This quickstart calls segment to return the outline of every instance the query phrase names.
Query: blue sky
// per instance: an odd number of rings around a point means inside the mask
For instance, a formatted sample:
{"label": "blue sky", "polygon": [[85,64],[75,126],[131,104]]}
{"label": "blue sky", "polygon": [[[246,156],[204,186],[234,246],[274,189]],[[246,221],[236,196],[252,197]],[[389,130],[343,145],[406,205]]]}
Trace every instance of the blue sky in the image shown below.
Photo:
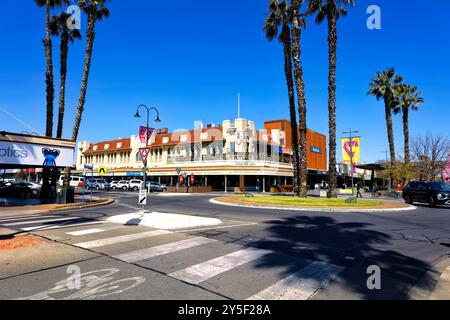
{"label": "blue sky", "polygon": [[[137,134],[140,122],[132,117],[139,103],[158,107],[163,121],[161,125],[170,129],[192,128],[195,120],[219,123],[223,120],[237,117],[236,94],[241,91],[241,116],[255,121],[259,129],[265,120],[288,118],[288,104],[283,69],[282,48],[278,42],[269,43],[263,36],[262,27],[266,11],[267,0],[229,0],[165,1],[143,0],[127,1],[113,0],[108,3],[111,13],[110,19],[98,23],[85,112],[80,133],[79,140],[100,141]],[[368,84],[375,71],[394,66],[408,82],[419,87],[426,101],[419,112],[411,113],[411,135],[428,132],[449,134],[450,78],[450,21],[447,16],[450,6],[449,0],[356,0],[357,4],[339,24],[337,84],[337,120],[339,133],[351,127],[362,132],[362,161],[375,161],[383,158],[387,143],[383,104],[366,95]],[[32,0],[5,1],[1,12],[2,47],[0,51],[0,106],[41,133],[45,132],[45,60],[42,42],[45,32],[45,10],[35,6]],[[308,127],[327,134],[327,85],[328,57],[326,25],[317,26],[310,18],[303,39],[303,55],[308,111]],[[85,45],[84,39],[70,47],[65,129],[64,135],[70,138],[80,85]],[[366,28],[367,7],[373,4],[380,5],[382,12],[382,29],[372,31]],[[0,130],[19,132],[32,130],[0,111]],[[401,117],[397,116],[394,123],[397,153],[402,153]],[[59,41],[54,40],[55,89],[58,93]],[[87,23],[83,19],[83,34]],[[58,103],[55,98],[55,116]]]}

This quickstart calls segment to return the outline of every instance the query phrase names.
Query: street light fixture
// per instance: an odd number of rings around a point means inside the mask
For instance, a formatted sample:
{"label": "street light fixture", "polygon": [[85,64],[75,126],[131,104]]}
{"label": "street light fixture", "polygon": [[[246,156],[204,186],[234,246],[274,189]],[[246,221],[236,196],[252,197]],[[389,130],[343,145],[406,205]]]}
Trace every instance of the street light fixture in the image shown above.
{"label": "street light fixture", "polygon": [[[155,120],[153,120],[157,123],[161,122],[159,115],[159,111],[154,107],[147,107],[146,105],[142,104],[137,107],[136,115],[135,113],[134,117],[137,118],[141,118],[139,111],[142,107],[143,108],[147,111],[147,119],[146,136],[146,140],[145,147],[148,147],[149,136],[148,132],[149,128],[150,116],[150,111],[152,110],[156,112],[157,116]],[[144,183],[144,188],[147,188],[147,159],[145,159],[144,164],[144,178],[143,185]]]}

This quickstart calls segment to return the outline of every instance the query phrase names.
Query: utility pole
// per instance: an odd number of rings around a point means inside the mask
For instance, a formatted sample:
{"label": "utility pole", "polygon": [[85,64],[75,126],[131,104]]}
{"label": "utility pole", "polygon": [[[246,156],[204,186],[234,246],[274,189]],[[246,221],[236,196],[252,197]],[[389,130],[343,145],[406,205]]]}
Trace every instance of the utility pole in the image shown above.
{"label": "utility pole", "polygon": [[341,134],[348,135],[349,142],[350,148],[350,156],[351,174],[352,192],[352,196],[354,199],[355,195],[354,185],[353,162],[353,134],[359,134],[359,131],[352,131],[351,127],[348,132],[344,132]]}

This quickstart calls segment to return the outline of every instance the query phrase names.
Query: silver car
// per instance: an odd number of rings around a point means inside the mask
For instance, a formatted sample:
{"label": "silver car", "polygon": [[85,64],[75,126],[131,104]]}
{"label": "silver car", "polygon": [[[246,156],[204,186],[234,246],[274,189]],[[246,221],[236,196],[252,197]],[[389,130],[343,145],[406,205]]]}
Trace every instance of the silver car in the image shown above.
{"label": "silver car", "polygon": [[110,190],[111,186],[106,180],[102,179],[96,179],[90,178],[92,179],[89,179],[86,185],[86,189],[106,190]]}

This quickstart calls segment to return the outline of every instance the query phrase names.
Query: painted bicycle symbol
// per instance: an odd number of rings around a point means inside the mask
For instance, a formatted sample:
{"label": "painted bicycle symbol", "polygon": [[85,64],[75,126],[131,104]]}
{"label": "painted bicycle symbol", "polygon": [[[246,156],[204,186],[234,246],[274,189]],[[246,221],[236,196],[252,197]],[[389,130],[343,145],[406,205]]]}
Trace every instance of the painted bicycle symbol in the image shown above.
{"label": "painted bicycle symbol", "polygon": [[[122,293],[140,285],[145,282],[145,278],[141,277],[133,277],[112,281],[114,279],[113,275],[119,271],[120,269],[112,268],[88,272],[80,275],[80,288],[76,290],[69,289],[67,285],[67,279],[62,280],[55,284],[54,288],[26,297],[16,299],[19,300],[78,300],[82,299],[91,300]],[[64,293],[73,293],[68,296],[60,298]],[[58,298],[53,297],[58,294]]]}

